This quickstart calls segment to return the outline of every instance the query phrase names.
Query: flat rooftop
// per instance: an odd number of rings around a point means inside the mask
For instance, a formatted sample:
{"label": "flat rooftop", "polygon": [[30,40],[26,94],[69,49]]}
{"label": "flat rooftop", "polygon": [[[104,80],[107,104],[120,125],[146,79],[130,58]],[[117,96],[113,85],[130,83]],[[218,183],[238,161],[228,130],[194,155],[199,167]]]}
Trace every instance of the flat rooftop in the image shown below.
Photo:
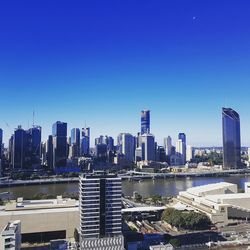
{"label": "flat rooftop", "polygon": [[237,187],[237,185],[235,184],[230,183],[226,182],[218,182],[220,183],[216,183],[204,185],[199,186],[190,188],[188,188],[186,192],[187,192],[194,195],[198,196],[202,195],[202,193],[208,192],[220,189],[227,188],[235,186]]}
{"label": "flat rooftop", "polygon": [[4,210],[8,211],[25,210],[45,209],[50,209],[64,207],[73,207],[77,206],[76,202],[78,202],[74,199],[67,198],[63,198],[60,196],[58,196],[57,199],[37,200],[23,200],[23,198],[19,198],[15,201],[16,200],[11,201],[5,205]]}
{"label": "flat rooftop", "polygon": [[227,200],[231,200],[244,199],[249,199],[250,201],[250,193],[233,193],[231,194],[225,194],[213,195],[209,195],[205,196],[205,199],[211,201],[215,203],[221,204],[222,203],[227,203]]}

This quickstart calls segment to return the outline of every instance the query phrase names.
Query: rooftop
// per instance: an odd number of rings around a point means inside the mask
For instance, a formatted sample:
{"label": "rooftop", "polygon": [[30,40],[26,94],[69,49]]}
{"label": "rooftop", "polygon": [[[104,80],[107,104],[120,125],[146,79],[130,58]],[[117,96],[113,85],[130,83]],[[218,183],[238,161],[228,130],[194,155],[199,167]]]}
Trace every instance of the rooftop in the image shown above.
{"label": "rooftop", "polygon": [[187,189],[187,192],[197,196],[201,196],[203,192],[208,192],[220,189],[227,188],[235,186],[237,187],[237,185],[235,184],[230,183],[226,182],[221,182],[217,183],[210,184],[194,187]]}

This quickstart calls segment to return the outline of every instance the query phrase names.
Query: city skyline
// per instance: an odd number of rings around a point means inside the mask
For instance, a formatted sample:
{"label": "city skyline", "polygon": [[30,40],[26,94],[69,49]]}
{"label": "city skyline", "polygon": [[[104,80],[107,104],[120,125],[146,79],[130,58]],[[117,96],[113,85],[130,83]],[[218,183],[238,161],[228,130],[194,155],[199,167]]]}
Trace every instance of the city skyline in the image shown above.
{"label": "city skyline", "polygon": [[[38,124],[30,125],[26,127],[21,124],[20,124],[13,128],[13,131],[11,132],[12,126],[11,128],[9,124],[6,124],[7,130],[7,131],[3,129],[3,142],[5,145],[5,147],[7,147],[9,140],[11,136],[18,127],[20,125],[21,125],[23,129],[27,129],[27,130],[33,127],[34,126],[41,126],[42,130],[42,141],[46,141],[47,140],[49,135],[52,135],[52,130],[53,124],[57,121],[53,121],[51,125],[50,131],[46,132],[45,133],[42,125]],[[116,135],[105,132],[101,134],[96,131],[93,131],[91,136],[90,139],[90,146],[93,147],[95,146],[95,139],[102,135],[106,135],[111,136],[116,140],[117,136],[122,133],[129,133],[135,136],[139,132],[141,128],[139,127],[141,126],[140,122],[138,118],[139,116],[139,112],[137,112],[138,127],[137,132],[135,129],[133,132],[127,131],[117,128],[118,133]],[[222,139],[221,116],[220,118],[220,124],[219,124],[221,129],[220,133],[219,138],[221,138],[221,142],[217,144],[213,144],[209,145],[200,143],[196,144],[192,143],[192,138],[190,138],[189,134],[185,133],[187,136],[187,145],[191,145],[195,147],[221,147],[223,146]],[[176,130],[176,134],[165,134],[161,136],[160,137],[158,133],[151,132],[155,137],[158,144],[159,145],[163,146],[164,144],[164,139],[168,136],[170,136],[174,144],[178,141],[178,134],[181,132]],[[85,128],[86,124],[83,126],[74,126],[76,127],[69,126],[70,122],[68,121],[62,121],[67,123],[67,137],[71,136],[72,129],[76,128],[81,130],[81,129]],[[242,142],[243,140],[242,147],[246,147],[250,144],[245,139],[246,143],[245,145],[244,143],[244,139],[243,137]],[[190,133],[192,134],[196,132],[190,130],[188,130],[192,132]],[[150,126],[152,125],[152,121],[150,121]],[[149,110],[150,112],[150,117],[151,115],[151,110]],[[242,134],[244,134],[244,131],[242,131]],[[181,131],[186,131],[185,129]],[[241,123],[241,127],[243,127],[242,125]],[[9,137],[5,137],[8,136],[9,134]]]}
{"label": "city skyline", "polygon": [[200,146],[222,146],[220,110],[222,106],[232,107],[240,113],[242,122],[242,145],[249,145],[250,139],[248,107],[250,53],[249,48],[250,35],[249,28],[250,18],[248,12],[250,5],[247,1],[240,3],[230,0],[225,3],[216,1],[201,2],[192,0],[175,2],[161,1],[154,3],[146,1],[142,4],[129,1],[122,3],[107,1],[100,3],[76,1],[72,6],[61,0],[60,5],[46,1],[41,4],[33,1],[13,4],[6,2],[1,4],[2,10],[0,20],[2,24],[0,34],[1,70],[0,79],[2,94],[0,99],[1,113],[0,127],[4,129],[4,142],[20,123],[26,128],[32,121],[32,113],[35,109],[35,123],[43,127],[43,141],[51,131],[51,124],[58,120],[68,122],[69,128],[84,127],[85,121],[92,130],[92,139],[104,133],[116,137],[121,132],[136,134],[139,130],[138,111],[146,108],[151,110],[151,132],[156,136],[156,140],[162,144],[163,138],[170,134],[174,139],[180,130],[188,134],[188,144]]}

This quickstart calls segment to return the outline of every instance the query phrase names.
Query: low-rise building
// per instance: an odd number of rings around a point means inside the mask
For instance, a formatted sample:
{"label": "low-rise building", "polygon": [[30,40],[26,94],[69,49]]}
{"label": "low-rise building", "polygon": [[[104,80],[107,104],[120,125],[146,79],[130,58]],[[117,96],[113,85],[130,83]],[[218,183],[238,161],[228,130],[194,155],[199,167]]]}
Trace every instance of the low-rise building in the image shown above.
{"label": "low-rise building", "polygon": [[12,221],[8,222],[1,233],[0,238],[0,249],[5,250],[20,250],[21,248],[21,224],[20,220],[15,220],[17,221]]}
{"label": "low-rise building", "polygon": [[[250,194],[247,187],[244,193],[238,193],[237,185],[235,184],[224,182],[219,183],[211,184],[190,188],[183,192],[180,192],[177,198],[181,203],[190,207],[197,211],[205,213],[211,220],[215,224],[218,226],[223,226],[229,224],[231,219],[243,219],[250,218]],[[246,187],[250,186],[250,185],[246,184]]]}
{"label": "low-rise building", "polygon": [[57,199],[43,200],[24,200],[20,198],[16,201],[12,201],[4,206],[0,207],[0,232],[9,221],[17,220],[21,220],[22,230],[22,242],[30,242],[31,239],[35,242],[48,241],[55,239],[68,239],[74,237],[74,231],[77,226],[78,228],[79,220],[79,202],[73,199],[64,199],[60,196],[58,196]]}

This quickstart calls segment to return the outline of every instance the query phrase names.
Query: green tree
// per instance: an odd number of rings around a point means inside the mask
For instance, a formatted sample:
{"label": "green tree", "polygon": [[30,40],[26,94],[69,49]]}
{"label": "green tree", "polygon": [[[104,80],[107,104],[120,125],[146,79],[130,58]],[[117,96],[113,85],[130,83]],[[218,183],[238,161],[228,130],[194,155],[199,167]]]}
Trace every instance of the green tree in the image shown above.
{"label": "green tree", "polygon": [[74,233],[74,238],[76,243],[79,243],[80,239],[78,230],[75,228]]}

